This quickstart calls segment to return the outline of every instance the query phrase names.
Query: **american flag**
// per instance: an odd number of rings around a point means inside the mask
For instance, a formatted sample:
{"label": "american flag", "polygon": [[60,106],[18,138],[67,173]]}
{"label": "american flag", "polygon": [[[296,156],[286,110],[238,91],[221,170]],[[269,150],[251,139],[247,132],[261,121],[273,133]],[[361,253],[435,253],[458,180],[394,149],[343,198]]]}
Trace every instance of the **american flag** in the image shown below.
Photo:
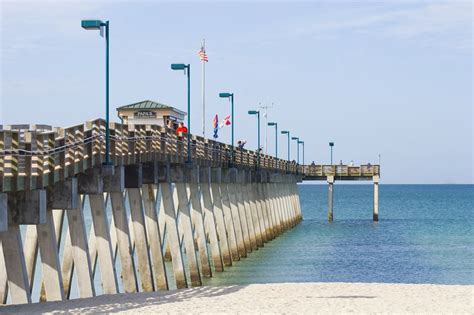
{"label": "american flag", "polygon": [[201,61],[202,61],[208,62],[208,57],[203,47],[200,47],[202,48],[198,51],[198,55],[199,55]]}

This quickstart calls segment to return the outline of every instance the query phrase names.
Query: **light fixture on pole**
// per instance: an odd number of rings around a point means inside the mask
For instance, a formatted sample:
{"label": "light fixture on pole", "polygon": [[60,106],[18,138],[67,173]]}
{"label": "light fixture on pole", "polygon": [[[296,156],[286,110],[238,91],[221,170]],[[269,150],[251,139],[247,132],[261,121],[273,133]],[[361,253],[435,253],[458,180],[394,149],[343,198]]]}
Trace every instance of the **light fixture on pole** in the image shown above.
{"label": "light fixture on pole", "polygon": [[187,74],[187,112],[188,110],[187,116],[188,114],[187,121],[187,130],[188,128],[187,137],[187,163],[191,163],[191,153],[190,138],[191,128],[190,124],[191,122],[190,115],[191,117],[190,98],[190,64],[171,64],[171,69],[174,70],[184,70],[185,74]]}
{"label": "light fixture on pole", "polygon": [[288,169],[290,161],[290,131],[283,130],[282,132],[281,130],[281,134],[286,134],[287,136],[287,156],[288,154],[287,160],[288,164],[287,162],[287,172],[288,170]]}
{"label": "light fixture on pole", "polygon": [[303,155],[302,153],[303,158],[302,161],[303,167],[305,164],[305,150],[304,141],[298,141],[298,144],[302,144],[303,150]]}
{"label": "light fixture on pole", "polygon": [[232,93],[225,92],[223,93],[219,93],[219,97],[223,98],[227,98],[230,99],[231,105],[231,144],[232,148],[231,155],[231,164],[235,163],[234,162],[234,127],[235,123],[234,118],[234,94]]}
{"label": "light fixture on pole", "polygon": [[258,126],[258,137],[257,144],[258,142],[257,157],[257,168],[261,167],[260,166],[260,156],[261,152],[260,143],[260,111],[253,110],[249,110],[248,113],[250,115],[255,115],[257,116]]}
{"label": "light fixture on pole", "polygon": [[278,170],[278,124],[275,122],[268,122],[267,125],[270,126],[274,126],[275,128],[275,153],[276,163],[276,167]]}
{"label": "light fixture on pole", "polygon": [[[105,165],[109,166],[113,164],[110,160],[110,141],[109,118],[109,21],[104,22],[100,20],[81,20],[81,27],[87,30],[99,30],[102,37],[103,35],[103,29],[105,28],[106,54],[106,99],[105,103],[106,119],[105,159]],[[109,173],[113,173],[113,168],[109,167],[106,172]]]}
{"label": "light fixture on pole", "polygon": [[297,164],[299,164],[299,137],[292,137],[291,139],[296,141],[297,147]]}
{"label": "light fixture on pole", "polygon": [[334,142],[329,142],[330,149],[331,155],[330,154],[331,158],[331,165],[333,165],[333,150]]}

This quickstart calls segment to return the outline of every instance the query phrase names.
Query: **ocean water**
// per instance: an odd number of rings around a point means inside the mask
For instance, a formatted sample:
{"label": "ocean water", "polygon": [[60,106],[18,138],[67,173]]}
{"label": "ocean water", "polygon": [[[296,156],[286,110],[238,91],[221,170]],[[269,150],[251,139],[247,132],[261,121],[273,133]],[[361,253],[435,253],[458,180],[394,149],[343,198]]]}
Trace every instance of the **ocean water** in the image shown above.
{"label": "ocean water", "polygon": [[327,223],[327,185],[299,185],[300,198],[304,219],[298,226],[275,239],[222,273],[215,273],[213,278],[204,280],[206,285],[221,285],[280,282],[348,282],[474,284],[474,185],[380,185],[379,222],[372,222],[372,185],[345,185],[336,183],[334,187],[334,223]]}

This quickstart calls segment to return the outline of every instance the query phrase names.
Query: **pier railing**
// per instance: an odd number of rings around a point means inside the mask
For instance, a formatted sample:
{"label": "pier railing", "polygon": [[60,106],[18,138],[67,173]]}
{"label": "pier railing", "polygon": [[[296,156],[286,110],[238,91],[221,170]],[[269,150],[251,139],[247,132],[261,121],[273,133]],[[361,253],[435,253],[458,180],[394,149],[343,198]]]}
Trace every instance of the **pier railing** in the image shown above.
{"label": "pier railing", "polygon": [[[82,124],[65,128],[55,128],[45,125],[19,125],[5,126],[5,130],[0,130],[0,192],[40,189],[76,175],[87,169],[101,165],[105,160],[105,121],[101,118]],[[110,123],[110,160],[115,165],[127,165],[154,161],[176,163],[184,163],[187,157],[187,144],[186,137],[177,135],[175,130],[156,125],[124,125],[117,123]],[[192,135],[191,148],[192,161],[202,166],[223,167],[234,166],[251,169],[257,167],[258,152],[234,147],[234,161],[231,161],[232,146],[198,136]],[[283,171],[291,173],[301,173],[302,167],[293,162],[273,157],[265,154],[260,154],[260,169]]]}

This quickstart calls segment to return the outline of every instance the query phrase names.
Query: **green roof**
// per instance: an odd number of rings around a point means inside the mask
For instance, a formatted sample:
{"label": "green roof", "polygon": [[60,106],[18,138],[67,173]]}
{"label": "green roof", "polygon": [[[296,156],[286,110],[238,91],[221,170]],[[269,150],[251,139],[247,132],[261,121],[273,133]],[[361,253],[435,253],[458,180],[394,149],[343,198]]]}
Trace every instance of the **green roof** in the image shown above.
{"label": "green roof", "polygon": [[143,101],[123,106],[117,108],[117,110],[130,109],[134,110],[141,109],[171,109],[181,113],[186,114],[186,113],[179,110],[171,106],[152,101],[148,100]]}

